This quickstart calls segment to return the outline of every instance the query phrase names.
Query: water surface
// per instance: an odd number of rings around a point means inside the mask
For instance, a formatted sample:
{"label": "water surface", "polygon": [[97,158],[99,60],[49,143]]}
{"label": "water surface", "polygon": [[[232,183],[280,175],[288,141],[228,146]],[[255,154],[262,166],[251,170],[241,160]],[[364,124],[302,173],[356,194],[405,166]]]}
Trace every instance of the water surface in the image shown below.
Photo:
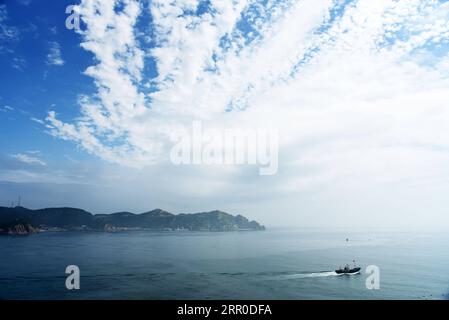
{"label": "water surface", "polygon": [[[145,232],[103,233],[43,233],[27,237],[0,237],[0,299],[446,299],[449,291],[449,235],[442,232],[412,232],[360,231],[354,232],[290,229],[274,229],[261,232]],[[78,265],[81,271],[81,290],[69,292],[65,287],[65,269],[67,265]],[[365,268],[369,265],[377,265],[381,270],[380,290],[367,290]],[[350,276],[338,276],[332,270],[354,259],[362,268],[362,274]]]}

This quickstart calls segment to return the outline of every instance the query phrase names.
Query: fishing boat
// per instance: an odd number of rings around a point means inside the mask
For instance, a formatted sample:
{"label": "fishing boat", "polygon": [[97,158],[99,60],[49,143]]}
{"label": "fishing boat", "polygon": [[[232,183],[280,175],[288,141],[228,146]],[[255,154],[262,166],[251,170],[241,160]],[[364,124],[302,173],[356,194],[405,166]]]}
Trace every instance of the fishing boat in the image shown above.
{"label": "fishing boat", "polygon": [[346,264],[344,268],[340,267],[340,268],[334,271],[338,274],[346,274],[350,275],[352,274],[356,274],[360,273],[361,268],[356,266],[355,259],[354,261],[354,265],[352,268],[348,265],[350,264]]}

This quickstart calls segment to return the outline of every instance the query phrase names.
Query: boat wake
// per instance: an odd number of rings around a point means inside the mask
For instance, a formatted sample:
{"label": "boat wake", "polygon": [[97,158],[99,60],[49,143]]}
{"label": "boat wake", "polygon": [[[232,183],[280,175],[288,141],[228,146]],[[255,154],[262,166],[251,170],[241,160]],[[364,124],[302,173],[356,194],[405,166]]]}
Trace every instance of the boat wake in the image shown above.
{"label": "boat wake", "polygon": [[340,276],[345,275],[349,276],[359,274],[359,272],[351,273],[338,273],[334,271],[329,271],[307,272],[308,271],[298,272],[291,271],[289,272],[271,272],[249,273],[220,273],[220,275],[236,277],[253,277],[262,278],[265,280],[273,280],[277,281],[282,280],[302,279],[311,278],[320,278]]}
{"label": "boat wake", "polygon": [[280,275],[276,277],[276,280],[288,280],[292,279],[311,278],[328,277],[335,276],[339,276],[341,275],[333,271],[322,271],[322,272],[302,273],[286,274]]}

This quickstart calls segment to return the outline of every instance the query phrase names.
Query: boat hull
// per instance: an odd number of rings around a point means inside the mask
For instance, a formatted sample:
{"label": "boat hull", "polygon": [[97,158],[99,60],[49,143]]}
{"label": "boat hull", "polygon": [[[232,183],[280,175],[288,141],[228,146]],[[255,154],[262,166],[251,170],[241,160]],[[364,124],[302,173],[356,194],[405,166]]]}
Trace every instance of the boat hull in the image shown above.
{"label": "boat hull", "polygon": [[355,268],[354,268],[346,270],[342,269],[336,270],[334,271],[338,274],[355,274],[360,272],[361,268],[359,267]]}

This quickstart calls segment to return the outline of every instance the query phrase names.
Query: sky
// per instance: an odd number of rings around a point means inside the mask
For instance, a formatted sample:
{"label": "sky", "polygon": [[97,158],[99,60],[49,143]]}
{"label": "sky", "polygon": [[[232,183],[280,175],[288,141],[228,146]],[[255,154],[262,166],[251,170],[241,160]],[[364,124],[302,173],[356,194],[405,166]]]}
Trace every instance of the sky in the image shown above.
{"label": "sky", "polygon": [[[246,216],[268,226],[393,227],[449,227],[449,2],[432,0],[410,1],[376,0],[243,0],[239,1],[195,0],[58,0],[2,0],[0,4],[0,206],[11,206],[21,195],[21,204],[26,207],[75,206],[97,213],[121,211],[143,212],[157,207],[176,213],[207,211],[217,209]],[[194,121],[201,121],[204,127],[222,132],[228,128],[275,129],[279,132],[278,169],[274,175],[261,175],[255,165],[174,165],[170,159],[170,150],[179,137],[188,135]],[[79,29],[67,28],[67,19],[80,18]],[[73,12],[65,10],[75,4]]]}

